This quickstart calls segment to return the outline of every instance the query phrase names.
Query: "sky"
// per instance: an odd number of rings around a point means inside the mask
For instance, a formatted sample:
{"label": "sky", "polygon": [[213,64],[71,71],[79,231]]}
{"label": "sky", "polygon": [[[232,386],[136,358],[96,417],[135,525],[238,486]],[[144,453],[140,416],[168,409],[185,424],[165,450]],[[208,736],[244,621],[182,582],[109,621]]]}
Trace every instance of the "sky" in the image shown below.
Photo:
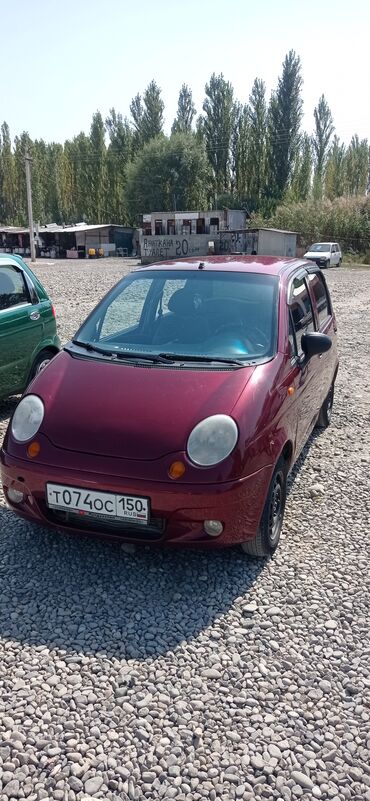
{"label": "sky", "polygon": [[34,138],[61,142],[89,129],[93,112],[100,110],[104,119],[112,106],[126,116],[133,95],[143,92],[152,78],[161,87],[165,108],[165,128],[168,133],[176,112],[179,89],[184,82],[191,86],[197,111],[201,111],[205,85],[213,72],[222,73],[233,84],[237,99],[247,103],[254,77],[263,78],[269,94],[275,88],[285,54],[293,48],[300,57],[302,64],[304,112],[303,127],[310,134],[313,130],[313,110],[323,92],[331,109],[337,134],[347,144],[354,133],[370,139],[370,4],[369,0],[252,0],[151,0],[23,0],[0,0],[1,39],[0,48],[1,83],[0,98],[0,121],[7,120],[12,136],[25,130]]}

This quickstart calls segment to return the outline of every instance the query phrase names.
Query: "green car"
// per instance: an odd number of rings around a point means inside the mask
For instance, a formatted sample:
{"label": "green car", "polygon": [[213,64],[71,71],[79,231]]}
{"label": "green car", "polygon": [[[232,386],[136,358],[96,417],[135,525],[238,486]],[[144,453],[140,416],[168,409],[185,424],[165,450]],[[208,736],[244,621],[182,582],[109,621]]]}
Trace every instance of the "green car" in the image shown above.
{"label": "green car", "polygon": [[57,333],[54,307],[41,283],[21,257],[14,255],[0,254],[0,399],[23,392],[32,378],[48,363],[59,350],[60,342]]}

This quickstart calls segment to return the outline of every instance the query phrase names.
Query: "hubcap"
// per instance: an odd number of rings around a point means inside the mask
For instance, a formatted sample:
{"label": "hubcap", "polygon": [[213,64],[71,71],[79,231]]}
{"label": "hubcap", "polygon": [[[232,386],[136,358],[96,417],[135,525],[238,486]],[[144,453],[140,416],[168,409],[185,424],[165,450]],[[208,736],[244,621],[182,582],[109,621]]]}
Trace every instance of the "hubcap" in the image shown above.
{"label": "hubcap", "polygon": [[50,358],[45,358],[38,366],[36,372],[36,374],[39,374],[50,362]]}
{"label": "hubcap", "polygon": [[279,535],[282,523],[283,509],[283,497],[281,476],[277,474],[272,491],[270,503],[269,526],[269,534],[271,545],[275,542]]}

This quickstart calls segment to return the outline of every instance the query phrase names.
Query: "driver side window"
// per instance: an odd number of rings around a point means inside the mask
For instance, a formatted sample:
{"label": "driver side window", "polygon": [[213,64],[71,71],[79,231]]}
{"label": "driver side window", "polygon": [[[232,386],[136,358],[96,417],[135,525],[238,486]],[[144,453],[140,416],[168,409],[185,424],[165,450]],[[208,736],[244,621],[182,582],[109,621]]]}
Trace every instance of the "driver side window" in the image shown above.
{"label": "driver side window", "polygon": [[30,298],[22,273],[10,266],[0,267],[0,310],[9,309],[30,302]]}
{"label": "driver side window", "polygon": [[312,306],[305,278],[302,276],[293,280],[290,296],[290,315],[292,319],[298,357],[303,356],[303,351],[301,341],[303,334],[315,330]]}

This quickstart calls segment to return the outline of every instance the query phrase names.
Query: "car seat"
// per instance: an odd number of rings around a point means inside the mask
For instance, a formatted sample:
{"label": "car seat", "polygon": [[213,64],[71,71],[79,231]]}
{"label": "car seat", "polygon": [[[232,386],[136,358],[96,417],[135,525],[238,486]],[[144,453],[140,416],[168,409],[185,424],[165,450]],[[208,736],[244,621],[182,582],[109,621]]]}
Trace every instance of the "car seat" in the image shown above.
{"label": "car seat", "polygon": [[153,344],[159,344],[167,342],[200,343],[206,339],[209,333],[207,321],[204,316],[202,298],[198,293],[184,289],[178,289],[171,297],[168,302],[168,313],[163,315],[157,322],[157,328],[153,338]]}

